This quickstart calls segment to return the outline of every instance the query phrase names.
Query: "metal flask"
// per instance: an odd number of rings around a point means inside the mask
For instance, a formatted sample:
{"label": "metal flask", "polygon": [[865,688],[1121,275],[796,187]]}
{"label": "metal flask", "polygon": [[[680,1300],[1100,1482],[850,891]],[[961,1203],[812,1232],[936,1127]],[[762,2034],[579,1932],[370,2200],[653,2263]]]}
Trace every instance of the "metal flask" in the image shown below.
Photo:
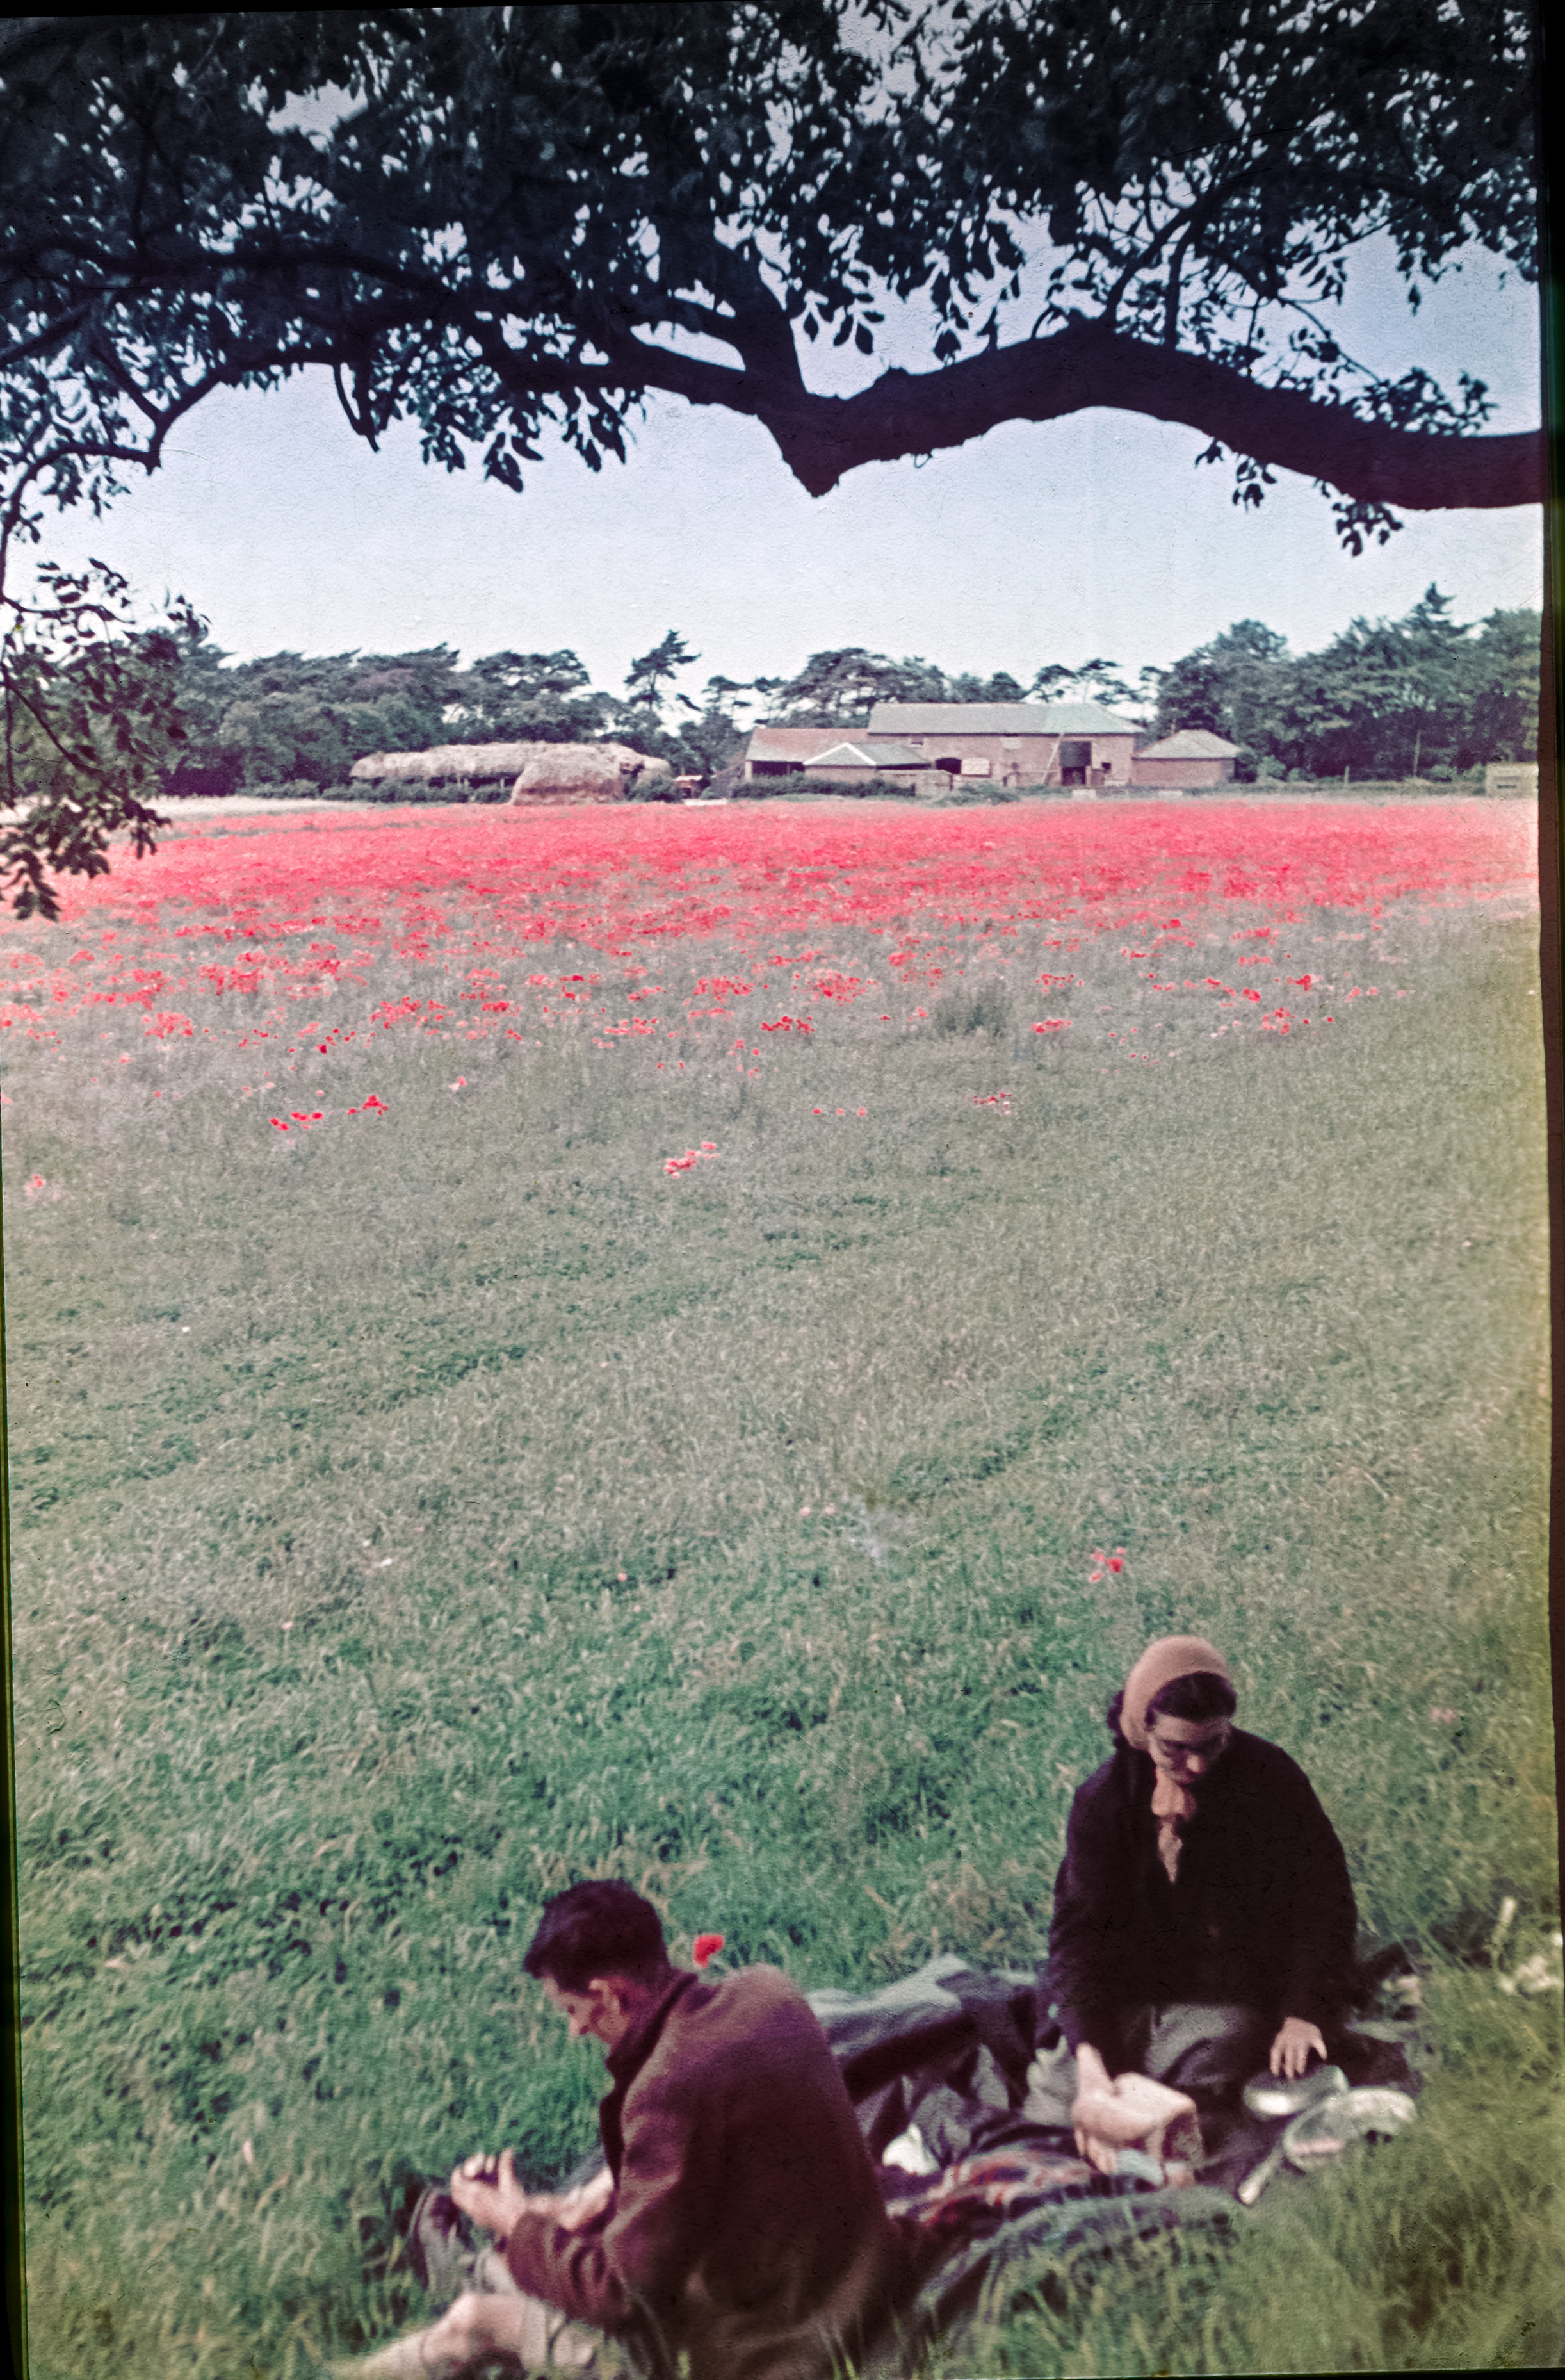
{"label": "metal flask", "polygon": [[1250,2080],[1244,2091],[1244,2105],[1251,2115],[1267,2119],[1292,2118],[1315,2104],[1317,2099],[1344,2092],[1349,2086],[1345,2071],[1337,2064],[1322,2064],[1307,2074],[1295,2078],[1281,2077],[1264,2071]]}
{"label": "metal flask", "polygon": [[1284,2159],[1300,2171],[1312,2170],[1358,2139],[1389,2136],[1412,2124],[1416,2113],[1414,2102],[1404,2093],[1388,2088],[1362,2088],[1329,2092],[1293,2118],[1271,2153],[1242,2181],[1236,2194],[1241,2205],[1253,2206]]}

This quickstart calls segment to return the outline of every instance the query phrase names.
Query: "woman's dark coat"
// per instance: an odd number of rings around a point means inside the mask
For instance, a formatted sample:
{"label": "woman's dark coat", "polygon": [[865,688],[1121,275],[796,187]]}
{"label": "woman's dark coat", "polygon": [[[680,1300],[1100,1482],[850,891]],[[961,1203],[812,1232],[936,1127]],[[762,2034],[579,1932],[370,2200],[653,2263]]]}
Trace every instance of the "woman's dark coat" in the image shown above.
{"label": "woman's dark coat", "polygon": [[1222,1756],[1193,1788],[1197,1814],[1183,1825],[1177,1881],[1171,1885],[1157,1852],[1153,1763],[1121,1740],[1113,1755],[1079,1788],[1073,1802],[1040,1992],[1040,2019],[1050,2003],[1073,2051],[1084,2041],[1099,2050],[1111,2074],[1125,2070],[1122,2022],[1134,2008],[1195,2001],[1237,2003],[1262,2012],[1275,2023],[1294,2016],[1327,2029],[1340,2017],[1350,1979],[1356,1928],[1355,1906],[1341,1844],[1305,1776],[1280,1748],[1236,1729]]}

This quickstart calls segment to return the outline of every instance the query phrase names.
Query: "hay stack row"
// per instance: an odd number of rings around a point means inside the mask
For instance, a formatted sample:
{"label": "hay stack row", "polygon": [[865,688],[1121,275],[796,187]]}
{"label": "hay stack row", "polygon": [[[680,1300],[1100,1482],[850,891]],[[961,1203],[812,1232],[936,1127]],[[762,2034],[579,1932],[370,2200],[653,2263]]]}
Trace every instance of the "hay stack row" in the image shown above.
{"label": "hay stack row", "polygon": [[612,741],[593,745],[536,742],[444,745],[419,752],[394,752],[368,755],[353,762],[349,776],[358,782],[477,783],[512,777],[511,801],[518,805],[622,800],[648,777],[669,774],[667,763]]}

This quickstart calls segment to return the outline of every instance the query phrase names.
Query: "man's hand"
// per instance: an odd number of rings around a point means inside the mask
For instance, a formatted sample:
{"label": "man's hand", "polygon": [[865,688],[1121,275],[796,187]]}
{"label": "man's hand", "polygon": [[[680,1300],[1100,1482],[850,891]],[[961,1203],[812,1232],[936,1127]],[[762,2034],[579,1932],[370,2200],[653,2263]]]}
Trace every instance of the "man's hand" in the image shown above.
{"label": "man's hand", "polygon": [[462,2211],[503,2243],[519,2217],[536,2204],[516,2180],[512,2151],[504,2150],[495,2167],[492,2160],[482,2155],[470,2156],[452,2172],[449,2194]]}
{"label": "man's hand", "polygon": [[1320,2031],[1315,2024],[1295,2017],[1288,2017],[1284,2021],[1272,2044],[1269,2056],[1269,2070],[1274,2074],[1294,2079],[1304,2074],[1312,2049],[1324,2060],[1326,2057],[1326,2046]]}
{"label": "man's hand", "polygon": [[564,2229],[573,2232],[585,2228],[607,2209],[614,2196],[613,2176],[606,2166],[588,2180],[558,2196],[553,2204],[554,2220]]}

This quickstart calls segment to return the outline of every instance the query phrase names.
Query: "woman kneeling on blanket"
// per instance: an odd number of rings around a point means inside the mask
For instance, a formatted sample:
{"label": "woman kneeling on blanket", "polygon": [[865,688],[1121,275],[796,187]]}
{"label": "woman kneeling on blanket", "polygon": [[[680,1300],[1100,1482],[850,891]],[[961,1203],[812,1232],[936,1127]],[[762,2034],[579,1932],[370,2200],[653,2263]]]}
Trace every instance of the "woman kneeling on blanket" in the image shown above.
{"label": "woman kneeling on blanket", "polygon": [[1233,1726],[1236,1694],[1222,1657],[1201,1637],[1167,1637],[1153,1644],[1135,1664],[1106,1714],[1116,1749],[1074,1796],[1040,1992],[1040,2036],[1047,2036],[1049,2004],[1064,2043],[1034,2062],[1027,2109],[1036,2120],[1072,2125],[1081,2153],[1104,2172],[1114,2170],[1114,2145],[1135,2136],[1132,2113],[1149,2076],[1211,2111],[1231,2104],[1259,2067],[1291,2078],[1322,2057],[1346,2006],[1357,1919],[1342,1849],[1306,1778],[1284,1751]]}

